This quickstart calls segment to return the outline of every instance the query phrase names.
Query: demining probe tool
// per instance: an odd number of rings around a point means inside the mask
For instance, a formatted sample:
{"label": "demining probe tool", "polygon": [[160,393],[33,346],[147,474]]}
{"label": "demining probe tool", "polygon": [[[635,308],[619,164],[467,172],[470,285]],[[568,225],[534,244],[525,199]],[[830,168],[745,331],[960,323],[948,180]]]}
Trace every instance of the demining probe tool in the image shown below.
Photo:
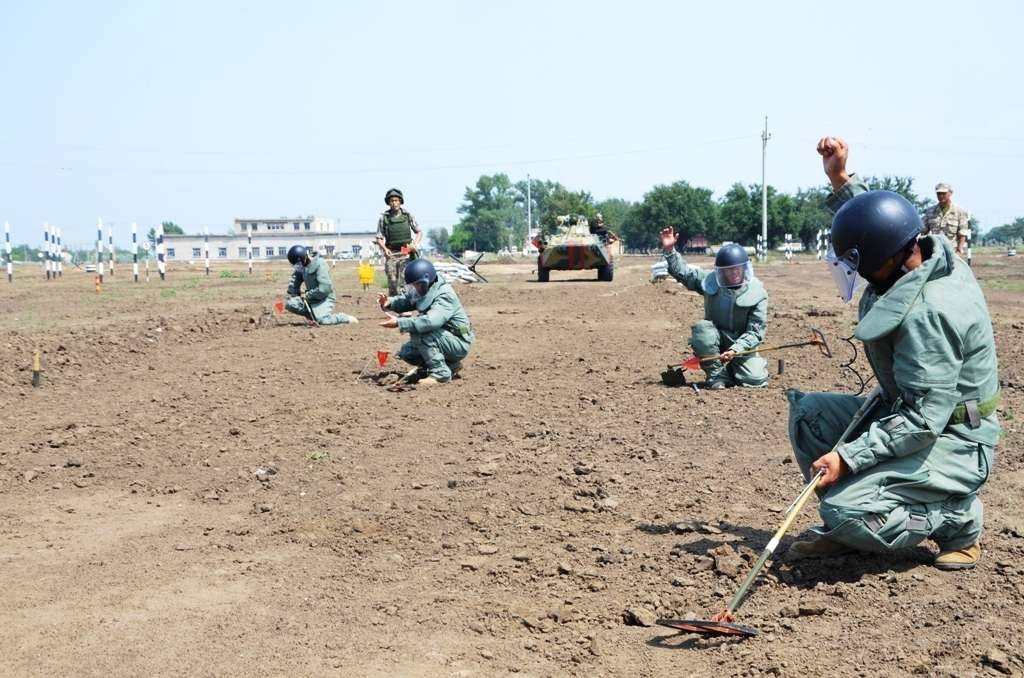
{"label": "demining probe tool", "polygon": [[[817,329],[812,329],[812,336],[806,341],[767,347],[759,347],[735,353],[736,357],[752,354],[807,346],[817,346],[824,356],[831,358],[832,354],[823,334]],[[681,363],[682,367],[692,370],[701,369],[701,364],[721,359],[717,354],[712,356],[694,356]]]}
{"label": "demining probe tool", "polygon": [[[694,633],[707,636],[737,636],[744,638],[756,636],[758,632],[756,628],[735,623],[735,614],[745,601],[753,584],[778,546],[782,538],[813,495],[826,471],[822,468],[807,484],[787,510],[783,522],[768,543],[726,608],[717,613],[709,619],[658,619],[657,624],[685,632]],[[847,437],[859,427],[880,400],[881,388],[877,386],[858,410],[837,443],[834,449],[846,441]]]}
{"label": "demining probe tool", "polygon": [[304,296],[299,296],[302,300],[306,310],[309,315],[308,321],[314,326],[316,327],[320,326],[314,315],[308,302]]}

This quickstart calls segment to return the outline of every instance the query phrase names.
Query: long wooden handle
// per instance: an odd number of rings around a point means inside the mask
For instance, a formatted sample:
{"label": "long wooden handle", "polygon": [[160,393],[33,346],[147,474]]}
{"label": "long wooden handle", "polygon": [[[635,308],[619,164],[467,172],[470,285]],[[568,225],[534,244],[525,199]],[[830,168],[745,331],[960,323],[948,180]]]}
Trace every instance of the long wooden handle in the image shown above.
{"label": "long wooden handle", "polygon": [[750,588],[764,567],[767,561],[772,555],[783,537],[809,500],[824,474],[824,469],[821,469],[804,488],[788,512],[783,522],[766,546],[738,590],[731,600],[728,607],[728,615],[734,613],[740,606]]}
{"label": "long wooden handle", "polygon": [[[818,345],[820,342],[816,340],[790,344],[765,347],[757,347],[748,350],[737,352],[735,356],[740,356],[752,354],[752,353],[767,352],[789,348],[799,347],[811,345]],[[704,356],[699,357],[700,362],[707,362],[720,359],[720,355]]]}

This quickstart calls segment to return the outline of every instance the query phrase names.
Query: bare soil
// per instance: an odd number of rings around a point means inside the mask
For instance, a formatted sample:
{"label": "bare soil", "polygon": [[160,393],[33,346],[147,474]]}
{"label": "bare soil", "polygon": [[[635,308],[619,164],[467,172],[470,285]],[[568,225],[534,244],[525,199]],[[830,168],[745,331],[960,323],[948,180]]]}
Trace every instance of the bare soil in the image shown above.
{"label": "bare soil", "polygon": [[[839,304],[820,265],[810,262],[759,267],[771,295],[769,344],[799,341],[817,326],[833,344],[832,360],[809,348],[771,354],[770,388],[713,392],[662,386],[659,371],[686,357],[689,325],[702,316],[702,299],[668,282],[649,284],[650,259],[620,257],[614,284],[592,282],[593,272],[555,272],[549,284],[532,283],[532,264],[482,267],[492,284],[457,286],[479,336],[460,379],[447,386],[396,393],[358,375],[401,370],[391,362],[378,371],[373,354],[400,347],[398,332],[378,327],[373,291],[361,290],[353,265],[334,269],[340,308],[363,319],[358,326],[311,328],[272,309],[286,286],[287,266],[263,266],[251,277],[172,268],[166,281],[134,284],[125,265],[96,293],[91,275],[74,270],[47,284],[35,268],[0,286],[0,667],[2,675],[619,676],[690,675],[999,675],[1024,673],[1021,612],[1024,599],[1024,468],[1020,412],[1024,399],[1024,261],[989,255],[974,262],[988,295],[1000,353],[1005,435],[995,471],[983,495],[988,510],[984,560],[974,572],[942,573],[929,566],[933,545],[890,558],[863,556],[791,564],[778,557],[738,617],[762,633],[746,641],[696,639],[650,624],[656,617],[707,616],[723,608],[802,486],[787,440],[784,389],[855,391],[856,380],[838,367],[853,355],[837,338],[851,334],[855,310]],[[39,389],[31,386],[31,356],[39,348],[44,372]],[[779,551],[817,518],[809,508]]]}

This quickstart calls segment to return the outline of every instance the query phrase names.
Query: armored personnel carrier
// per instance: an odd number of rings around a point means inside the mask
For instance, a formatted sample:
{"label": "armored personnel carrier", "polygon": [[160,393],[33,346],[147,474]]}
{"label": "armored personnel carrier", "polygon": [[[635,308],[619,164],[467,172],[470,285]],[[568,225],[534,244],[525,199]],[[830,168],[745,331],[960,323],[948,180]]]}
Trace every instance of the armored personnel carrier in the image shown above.
{"label": "armored personnel carrier", "polygon": [[538,235],[532,242],[539,252],[537,263],[537,282],[549,282],[551,270],[576,270],[597,269],[597,280],[609,282],[613,281],[613,266],[612,255],[608,247],[609,239],[607,230],[603,228],[592,229],[586,217],[579,215],[568,215],[556,217],[556,233],[548,235]]}

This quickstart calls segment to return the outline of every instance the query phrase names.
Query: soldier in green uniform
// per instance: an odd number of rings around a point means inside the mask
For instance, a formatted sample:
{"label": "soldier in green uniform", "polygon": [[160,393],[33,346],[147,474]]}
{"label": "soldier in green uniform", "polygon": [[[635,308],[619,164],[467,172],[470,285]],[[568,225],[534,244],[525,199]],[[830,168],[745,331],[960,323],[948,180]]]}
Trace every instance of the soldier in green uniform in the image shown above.
{"label": "soldier in green uniform", "polygon": [[398,313],[418,310],[417,317],[393,317],[380,323],[381,327],[394,328],[410,335],[410,340],[401,347],[398,356],[403,360],[417,367],[421,376],[417,384],[430,385],[448,382],[458,373],[474,339],[470,321],[453,287],[435,271],[433,264],[425,259],[415,259],[405,267],[404,278],[407,286],[403,295],[389,297],[381,293],[377,299],[382,310],[390,309]]}
{"label": "soldier in green uniform", "polygon": [[[389,294],[393,296],[397,294],[399,281],[402,277],[402,270],[408,261],[416,257],[416,252],[422,239],[422,233],[413,215],[403,207],[404,197],[400,189],[393,188],[387,191],[385,198],[388,209],[382,213],[378,221],[376,243],[381,250],[385,260],[385,269],[388,281]],[[402,253],[402,247],[406,248],[406,253]]]}
{"label": "soldier in green uniform", "polygon": [[790,402],[789,433],[797,461],[806,478],[824,468],[825,474],[819,486],[823,526],[812,531],[815,539],[796,542],[789,551],[796,557],[824,557],[852,550],[884,553],[914,546],[929,538],[939,545],[934,565],[943,571],[973,568],[980,559],[983,510],[978,493],[989,477],[1000,429],[996,416],[1000,390],[993,332],[984,297],[969,267],[956,256],[946,237],[930,235],[917,240],[923,226],[917,211],[900,194],[871,190],[845,170],[849,147],[840,139],[825,137],[817,145],[834,191],[827,203],[836,211],[831,228],[833,248],[826,259],[843,300],[849,302],[862,279],[868,284],[859,302],[856,336],[864,343],[865,351],[882,392],[881,402],[848,441],[834,446],[864,399],[844,394],[786,392]]}
{"label": "soldier in green uniform", "polygon": [[303,245],[294,245],[288,250],[287,257],[293,268],[293,275],[287,289],[289,297],[284,307],[290,312],[309,318],[312,310],[312,319],[321,325],[352,324],[358,323],[358,319],[347,314],[334,312],[335,300],[332,281],[328,266],[314,253],[310,253]]}
{"label": "soldier in green uniform", "polygon": [[966,254],[968,237],[970,237],[970,215],[966,210],[952,202],[952,196],[953,190],[950,184],[941,181],[935,188],[938,203],[930,207],[924,212],[922,234],[926,235],[931,234],[944,235],[954,247],[957,255],[962,256]]}
{"label": "soldier in green uniform", "polygon": [[675,247],[678,237],[670,226],[660,233],[670,275],[690,290],[704,296],[704,319],[694,324],[691,329],[690,345],[698,356],[718,356],[717,360],[702,362],[710,388],[718,390],[733,385],[764,387],[768,381],[767,362],[758,354],[736,357],[736,353],[756,348],[764,340],[767,328],[767,293],[763,285],[753,274],[752,266],[744,247],[734,243],[723,246],[716,255],[714,274],[686,263]]}

